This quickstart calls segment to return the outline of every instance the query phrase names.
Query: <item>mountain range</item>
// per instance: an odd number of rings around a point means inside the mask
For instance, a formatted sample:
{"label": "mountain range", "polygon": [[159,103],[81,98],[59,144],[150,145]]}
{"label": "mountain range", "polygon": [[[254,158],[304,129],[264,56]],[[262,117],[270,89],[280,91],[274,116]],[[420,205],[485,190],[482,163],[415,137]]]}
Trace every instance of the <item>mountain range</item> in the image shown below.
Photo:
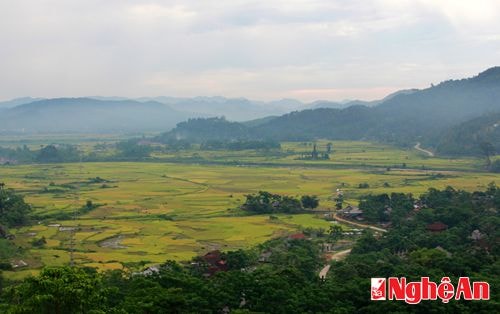
{"label": "mountain range", "polygon": [[[492,116],[500,111],[500,67],[493,67],[471,78],[447,81],[425,89],[398,93],[373,106],[359,105],[352,105],[346,108],[321,108],[296,111],[274,118],[260,121],[257,125],[242,124],[241,128],[231,125],[231,134],[225,134],[224,138],[240,139],[307,140],[323,138],[343,140],[371,140],[387,142],[399,145],[409,146],[416,142],[423,142],[427,147],[436,148],[440,145],[442,153],[457,154],[477,154],[479,142],[486,140],[491,142],[500,152],[500,138],[496,137],[494,132],[487,136],[488,132],[476,132],[477,136],[469,139],[474,149],[463,152],[443,148],[444,135],[458,143],[462,138],[452,135],[457,131],[468,127],[467,121],[477,119],[482,116]],[[210,119],[206,122],[196,118],[181,124],[162,136],[165,137],[193,139],[210,139],[210,133],[215,134],[212,138],[217,139],[230,122],[220,119]],[[497,122],[482,118],[484,130],[496,130]],[[455,142],[454,147],[466,146]],[[475,127],[478,122],[471,122]],[[201,123],[204,127],[200,128]]]}
{"label": "mountain range", "polygon": [[[369,102],[360,100],[340,102],[319,101],[309,104],[291,99],[268,102],[254,101],[243,98],[205,97],[186,98],[166,97],[146,97],[135,99],[119,97],[99,97],[42,99],[24,98],[0,103],[0,132],[159,132],[173,129],[163,134],[162,138],[187,139],[195,141],[214,139],[235,140],[240,139],[307,140],[322,138],[352,140],[374,140],[409,146],[413,143],[419,142],[444,154],[456,154],[465,149],[470,152],[478,153],[478,146],[472,142],[467,145],[457,143],[463,140],[479,142],[485,140],[492,142],[500,150],[500,145],[496,130],[497,120],[491,118],[500,112],[500,67],[493,67],[473,77],[455,80],[449,80],[428,88],[403,90],[389,95],[383,99]],[[471,130],[475,135],[471,137],[457,136],[464,130]]]}
{"label": "mountain range", "polygon": [[52,132],[56,133],[73,132],[99,133],[104,132],[133,132],[156,131],[172,128],[177,123],[189,117],[186,113],[177,111],[163,104],[154,101],[140,102],[133,100],[100,100],[89,98],[60,98],[35,101],[4,110],[0,114],[0,132]]}

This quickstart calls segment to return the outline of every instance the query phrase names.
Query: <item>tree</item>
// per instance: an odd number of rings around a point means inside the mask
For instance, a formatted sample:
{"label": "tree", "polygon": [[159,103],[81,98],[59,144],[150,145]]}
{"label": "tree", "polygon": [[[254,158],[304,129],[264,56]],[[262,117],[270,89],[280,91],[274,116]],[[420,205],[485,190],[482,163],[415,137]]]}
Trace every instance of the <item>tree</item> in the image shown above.
{"label": "tree", "polygon": [[483,154],[486,159],[486,167],[489,168],[491,164],[491,160],[490,157],[495,154],[495,148],[491,142],[482,141],[479,145],[480,148]]}
{"label": "tree", "polygon": [[341,189],[337,189],[336,196],[334,199],[335,203],[335,206],[337,210],[338,210],[342,209],[343,205],[344,198],[343,191]]}
{"label": "tree", "polygon": [[36,157],[36,161],[44,163],[62,162],[62,158],[57,148],[53,145],[47,145],[40,150]]}
{"label": "tree", "polygon": [[333,145],[330,141],[327,145],[327,154],[331,154],[333,151]]}
{"label": "tree", "polygon": [[241,207],[243,210],[255,213],[275,213],[273,212],[295,213],[299,212],[303,210],[303,206],[299,200],[292,197],[287,196],[283,196],[276,194],[272,194],[268,192],[264,191],[259,191],[257,195],[253,194],[246,195],[246,201]]}
{"label": "tree", "polygon": [[490,171],[496,173],[500,173],[500,159],[498,159],[491,163],[491,164],[489,168]]}
{"label": "tree", "polygon": [[14,287],[7,297],[12,305],[13,312],[28,313],[86,313],[99,310],[104,310],[105,302],[105,289],[102,287],[100,277],[95,270],[91,271],[87,269],[64,267],[46,268],[36,277],[30,277],[25,280],[18,286]]}
{"label": "tree", "polygon": [[318,196],[312,195],[313,196],[307,195],[305,195],[301,197],[301,202],[303,207],[313,209],[318,207],[319,205],[319,201],[317,197]]}
{"label": "tree", "polygon": [[317,150],[317,146],[316,143],[314,143],[313,148],[313,150],[311,154],[312,159],[318,159],[319,154]]}
{"label": "tree", "polygon": [[7,227],[11,227],[25,225],[28,221],[28,216],[31,211],[31,207],[25,203],[23,197],[14,193],[13,191],[6,189],[2,186],[0,188],[0,225],[3,225]]}
{"label": "tree", "polygon": [[335,240],[339,239],[342,235],[342,228],[338,225],[332,225],[329,230],[329,234],[332,239]]}
{"label": "tree", "polygon": [[153,150],[152,146],[146,145],[141,145],[138,139],[130,139],[130,140],[118,142],[116,145],[117,149],[121,151],[120,152],[123,157],[132,158],[143,158],[149,156]]}

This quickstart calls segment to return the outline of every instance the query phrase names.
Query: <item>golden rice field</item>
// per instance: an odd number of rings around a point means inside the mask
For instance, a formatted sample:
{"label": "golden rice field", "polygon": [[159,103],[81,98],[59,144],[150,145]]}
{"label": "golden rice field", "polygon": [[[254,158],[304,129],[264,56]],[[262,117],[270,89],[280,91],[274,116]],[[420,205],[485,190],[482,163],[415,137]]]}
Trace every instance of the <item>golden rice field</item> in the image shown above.
{"label": "golden rice field", "polygon": [[[245,194],[262,190],[294,196],[312,194],[320,196],[320,208],[334,207],[331,198],[337,188],[343,188],[348,202],[355,203],[358,197],[367,193],[407,192],[417,194],[423,193],[430,187],[443,188],[449,185],[466,190],[484,189],[489,182],[500,181],[499,175],[472,171],[479,160],[460,159],[451,165],[459,165],[468,171],[443,171],[439,176],[436,170],[388,170],[384,168],[369,168],[335,169],[311,167],[294,159],[289,159],[299,164],[295,166],[240,166],[134,162],[120,162],[6,166],[0,167],[0,181],[24,194],[27,201],[32,204],[35,213],[44,214],[71,213],[89,200],[100,206],[75,220],[54,218],[36,225],[15,230],[16,244],[26,249],[22,259],[30,265],[15,272],[4,272],[9,278],[21,278],[45,265],[62,265],[69,264],[71,228],[78,227],[74,232],[74,255],[76,264],[104,269],[125,268],[134,269],[140,266],[164,262],[169,259],[185,260],[212,249],[224,250],[251,247],[276,236],[293,232],[301,228],[311,227],[328,229],[331,223],[314,214],[278,215],[279,219],[270,219],[268,215],[244,216],[237,208],[243,203]],[[344,142],[334,142],[336,152],[331,158],[355,164],[362,161],[376,165],[387,163],[399,163],[403,160],[447,167],[449,160],[423,157],[413,151],[402,151],[384,146],[365,143],[351,143],[351,148]],[[47,242],[43,248],[32,248],[31,240],[44,236]],[[282,149],[299,149],[301,144],[286,143]],[[105,182],[94,183],[90,178],[104,178]],[[357,185],[367,182],[370,188],[360,189]]]}

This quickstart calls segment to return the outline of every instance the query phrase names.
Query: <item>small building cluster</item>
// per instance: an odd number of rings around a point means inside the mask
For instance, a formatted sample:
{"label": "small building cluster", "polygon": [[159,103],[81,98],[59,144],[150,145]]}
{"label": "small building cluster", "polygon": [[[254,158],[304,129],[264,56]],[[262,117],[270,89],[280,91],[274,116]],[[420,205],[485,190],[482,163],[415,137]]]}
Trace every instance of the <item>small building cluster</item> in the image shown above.
{"label": "small building cluster", "polygon": [[338,212],[344,217],[350,219],[363,220],[363,210],[362,210],[355,206],[350,205]]}

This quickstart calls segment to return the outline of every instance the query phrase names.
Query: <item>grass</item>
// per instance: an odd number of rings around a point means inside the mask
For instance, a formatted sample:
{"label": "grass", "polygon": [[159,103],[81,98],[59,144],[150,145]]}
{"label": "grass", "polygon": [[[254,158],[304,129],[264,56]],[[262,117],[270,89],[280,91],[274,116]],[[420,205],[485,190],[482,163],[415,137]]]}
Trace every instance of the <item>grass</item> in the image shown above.
{"label": "grass", "polygon": [[[203,158],[226,161],[238,157],[241,162],[252,161],[258,165],[248,166],[173,163],[122,162],[7,166],[0,167],[1,181],[25,195],[26,200],[33,205],[35,214],[42,216],[65,213],[70,215],[89,200],[100,206],[74,220],[51,218],[34,225],[15,230],[15,244],[25,249],[24,258],[31,267],[5,273],[9,278],[16,279],[31,273],[44,265],[65,265],[69,263],[71,232],[63,227],[78,227],[74,234],[76,264],[107,270],[159,263],[169,259],[182,261],[212,249],[228,250],[253,246],[274,237],[310,227],[328,229],[331,224],[319,215],[309,214],[291,215],[277,214],[278,219],[270,219],[269,215],[243,216],[236,208],[243,203],[245,195],[263,190],[294,196],[313,194],[319,196],[322,208],[333,208],[332,197],[338,187],[343,189],[347,202],[355,203],[359,196],[369,193],[407,192],[419,195],[430,187],[443,188],[449,185],[466,190],[484,189],[489,182],[499,181],[499,175],[474,171],[482,161],[475,159],[459,159],[453,160],[426,157],[417,152],[402,150],[387,146],[362,142],[333,142],[335,151],[330,161],[302,161],[294,159],[299,152],[311,148],[300,143],[284,143],[282,150],[290,152],[274,159],[257,152],[200,152]],[[425,164],[426,168],[438,168],[443,170],[399,169],[387,171],[386,166],[403,163],[410,165]],[[352,168],[319,168],[309,166],[318,164],[351,164]],[[47,244],[41,248],[32,248],[31,240],[44,236]],[[106,179],[107,189],[89,179],[96,177]],[[368,183],[369,188],[359,189],[359,183]],[[117,243],[118,247],[109,247],[102,243]],[[318,144],[320,151],[326,142]],[[363,163],[375,167],[360,167]],[[50,224],[60,224],[63,228],[57,227]],[[182,151],[176,155],[191,153]]]}

